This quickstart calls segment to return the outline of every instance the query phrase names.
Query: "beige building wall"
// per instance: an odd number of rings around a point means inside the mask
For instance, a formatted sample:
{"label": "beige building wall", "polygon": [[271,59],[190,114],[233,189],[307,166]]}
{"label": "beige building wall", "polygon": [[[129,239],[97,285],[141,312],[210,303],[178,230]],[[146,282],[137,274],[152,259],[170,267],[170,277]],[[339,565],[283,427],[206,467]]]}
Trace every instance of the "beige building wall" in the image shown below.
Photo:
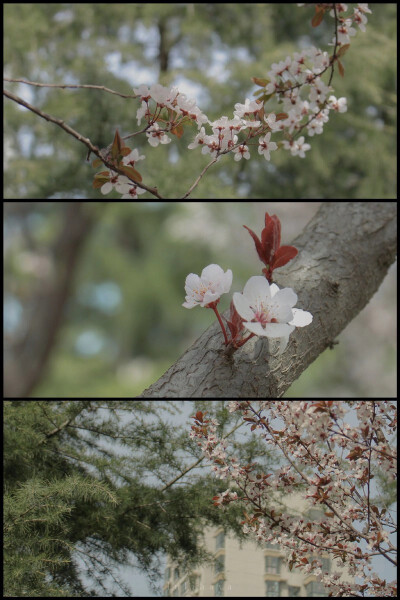
{"label": "beige building wall", "polygon": [[[241,543],[230,534],[225,535],[222,528],[213,528],[207,527],[204,532],[204,547],[213,554],[213,563],[202,566],[186,574],[178,564],[168,559],[165,574],[164,595],[178,597],[227,597],[231,596],[244,597],[319,597],[329,595],[312,575],[305,575],[295,568],[291,572],[287,567],[284,556],[278,545],[266,544],[263,547],[252,541],[246,541]],[[299,509],[299,498],[292,498],[284,503],[294,511]],[[333,566],[330,558],[323,558],[323,570],[331,571]],[[318,519],[318,511],[311,509],[311,516]],[[351,580],[345,573],[342,578]],[[302,505],[304,510],[306,506],[303,501]]]}

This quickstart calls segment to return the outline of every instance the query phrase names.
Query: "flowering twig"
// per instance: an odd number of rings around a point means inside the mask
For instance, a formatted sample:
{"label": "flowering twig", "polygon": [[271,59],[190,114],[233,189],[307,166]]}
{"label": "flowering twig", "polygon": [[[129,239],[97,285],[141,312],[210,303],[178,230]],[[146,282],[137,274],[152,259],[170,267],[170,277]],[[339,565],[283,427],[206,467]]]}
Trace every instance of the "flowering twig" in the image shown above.
{"label": "flowering twig", "polygon": [[[89,138],[87,138],[78,132],[76,131],[62,120],[54,117],[40,110],[18,96],[6,90],[3,90],[3,94],[10,99],[28,109],[44,119],[57,125],[88,148],[90,152],[96,155],[106,166],[120,174],[126,176],[126,173],[121,169],[109,161],[101,154],[100,149],[91,142]],[[156,188],[152,188],[136,181],[132,180],[135,184],[149,192],[153,195],[160,199],[164,199],[158,192]]]}

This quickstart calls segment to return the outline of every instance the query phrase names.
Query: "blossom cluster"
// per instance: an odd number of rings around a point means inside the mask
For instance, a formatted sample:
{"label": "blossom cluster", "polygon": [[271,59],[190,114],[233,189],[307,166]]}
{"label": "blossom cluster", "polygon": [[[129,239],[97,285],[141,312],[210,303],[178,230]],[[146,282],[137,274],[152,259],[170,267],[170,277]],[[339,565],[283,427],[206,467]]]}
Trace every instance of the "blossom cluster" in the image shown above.
{"label": "blossom cluster", "polygon": [[[366,13],[372,13],[367,4],[355,4],[351,15],[347,16],[348,5],[341,4],[317,4],[313,25],[318,25],[326,11],[336,19],[336,32],[332,44],[336,48],[333,56],[315,47],[310,47],[271,66],[266,79],[252,78],[262,89],[255,92],[256,100],[245,99],[244,104],[235,103],[232,119],[224,115],[212,121],[198,107],[195,99],[189,98],[176,87],[165,87],[158,83],[150,86],[141,85],[133,90],[142,103],[136,113],[138,125],[145,119],[147,124],[143,131],[150,145],[154,148],[171,142],[171,134],[179,138],[183,135],[184,126],[191,123],[198,127],[198,132],[188,146],[189,150],[201,148],[201,152],[218,160],[221,155],[232,152],[235,161],[251,159],[250,146],[256,145],[258,153],[270,162],[272,152],[282,148],[303,159],[311,146],[300,133],[305,128],[309,137],[322,133],[324,124],[328,122],[330,111],[343,112],[347,110],[346,98],[337,99],[330,84],[322,81],[322,76],[337,60],[341,74],[345,71],[338,58],[348,50],[350,39],[356,32],[355,25],[364,32],[367,21]],[[124,198],[135,198],[146,190],[140,187],[141,177],[132,179],[111,170],[108,175],[103,172],[98,186],[105,195],[113,189],[122,194]],[[265,113],[264,105],[273,95],[282,107],[282,111]],[[271,140],[271,135],[284,134],[284,139],[277,141]],[[131,155],[130,160],[136,162],[140,159]],[[307,96],[302,98],[303,90],[308,90]],[[211,132],[207,133],[204,126],[210,126]]]}
{"label": "blossom cluster", "polygon": [[[281,289],[275,284],[271,284],[262,276],[252,276],[245,285],[242,293],[233,293],[233,307],[242,320],[242,326],[251,333],[251,337],[255,336],[273,338],[279,338],[280,345],[279,355],[285,350],[291,333],[298,327],[303,327],[312,323],[312,315],[308,312],[294,307],[297,302],[297,294],[290,288]],[[208,308],[212,308],[221,322],[216,306],[222,294],[229,292],[232,280],[232,273],[230,269],[225,273],[219,265],[213,264],[203,269],[201,276],[192,273],[187,276],[185,284],[186,300],[182,305],[186,308],[192,308],[198,305]],[[235,348],[243,344],[237,339],[231,339]],[[225,329],[221,324],[225,337],[225,343],[229,344]]]}
{"label": "blossom cluster", "polygon": [[[284,265],[298,254],[298,250],[292,246],[280,246],[281,234],[281,225],[277,216],[265,213],[265,225],[260,240],[252,230],[245,226],[254,240],[259,258],[267,266],[263,270],[264,276],[252,276],[245,285],[242,293],[233,293],[230,318],[227,322],[232,338],[228,340],[225,327],[217,308],[221,295],[229,292],[232,282],[232,272],[229,268],[225,273],[219,265],[213,264],[204,268],[200,276],[191,273],[187,276],[185,284],[186,299],[182,306],[190,309],[198,305],[213,309],[220,324],[225,340],[225,345],[230,345],[232,352],[255,336],[279,339],[279,354],[283,353],[288,343],[289,337],[296,327],[303,327],[310,324],[313,318],[311,313],[294,307],[297,302],[297,294],[290,288],[280,289],[272,280],[273,269]],[[241,339],[242,329],[246,329],[250,334],[247,338]]]}
{"label": "blossom cluster", "polygon": [[[197,413],[190,436],[197,441],[205,456],[213,463],[212,468],[216,476],[229,482],[230,489],[213,499],[215,506],[224,508],[232,502],[245,501],[247,510],[243,524],[244,532],[263,542],[278,543],[285,552],[290,568],[294,566],[314,575],[328,588],[332,596],[364,596],[366,591],[379,597],[396,595],[396,582],[388,583],[372,572],[371,561],[373,556],[380,555],[394,565],[396,550],[389,536],[396,531],[396,524],[388,511],[375,506],[371,494],[372,467],[378,464],[391,482],[397,478],[396,450],[389,443],[397,428],[397,409],[395,403],[388,401],[276,401],[231,401],[228,406],[231,412],[239,412],[252,431],[258,431],[266,443],[280,452],[286,464],[267,474],[261,473],[255,464],[241,466],[235,458],[228,456],[225,441],[218,438],[216,420],[207,420],[202,413]],[[273,492],[278,491],[281,497],[300,492],[311,507],[318,507],[321,518],[316,519],[306,513],[300,518],[276,509],[273,500]],[[337,571],[329,573],[323,570],[321,558],[327,555],[332,558]],[[346,423],[346,404],[350,404],[357,418],[357,425]],[[362,579],[363,583],[347,582],[341,578],[341,571],[344,566],[351,577]]]}

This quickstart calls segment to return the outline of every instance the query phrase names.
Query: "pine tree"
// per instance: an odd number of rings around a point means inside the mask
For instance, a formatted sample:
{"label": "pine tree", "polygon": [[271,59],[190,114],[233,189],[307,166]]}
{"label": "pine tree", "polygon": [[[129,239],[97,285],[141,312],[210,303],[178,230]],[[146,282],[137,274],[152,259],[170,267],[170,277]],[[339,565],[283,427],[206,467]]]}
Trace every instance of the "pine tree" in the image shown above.
{"label": "pine tree", "polygon": [[[209,559],[199,543],[199,536],[205,524],[218,525],[241,536],[241,515],[239,507],[220,512],[213,506],[212,497],[226,488],[226,482],[213,479],[208,469],[200,469],[202,460],[199,448],[188,436],[189,426],[177,426],[176,418],[182,402],[168,401],[90,400],[76,401],[30,400],[32,401],[4,401],[4,592],[10,596],[61,596],[132,595],[116,571],[120,564],[132,564],[132,555],[137,566],[146,572],[153,583],[157,580],[160,553],[168,553],[188,566]],[[224,401],[191,402],[194,414],[199,408],[217,416],[225,433],[235,429],[235,417],[228,412]],[[257,460],[265,464],[269,459],[254,437],[245,442],[236,439],[234,431],[229,437],[245,462]],[[116,583],[112,590],[104,581],[110,575]]]}

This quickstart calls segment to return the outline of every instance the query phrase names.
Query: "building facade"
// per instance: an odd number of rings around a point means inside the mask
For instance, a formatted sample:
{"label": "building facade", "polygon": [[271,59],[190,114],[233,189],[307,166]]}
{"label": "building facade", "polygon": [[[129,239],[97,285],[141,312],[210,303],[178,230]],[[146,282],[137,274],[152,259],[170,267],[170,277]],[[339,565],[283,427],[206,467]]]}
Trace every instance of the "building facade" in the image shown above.
{"label": "building facade", "polygon": [[[289,570],[283,553],[277,544],[266,544],[262,546],[253,541],[240,542],[233,535],[224,533],[223,529],[207,527],[204,532],[204,546],[213,556],[212,564],[203,565],[189,572],[184,572],[181,566],[168,558],[165,572],[164,595],[175,597],[290,597],[315,597],[328,596],[328,593],[312,574],[306,575],[297,569]],[[322,559],[322,571],[331,571],[332,567],[331,560],[327,557]],[[308,511],[309,517],[317,519],[320,512],[313,509]],[[289,504],[298,505],[298,500],[292,499]],[[349,577],[344,573],[342,577],[349,581]]]}

